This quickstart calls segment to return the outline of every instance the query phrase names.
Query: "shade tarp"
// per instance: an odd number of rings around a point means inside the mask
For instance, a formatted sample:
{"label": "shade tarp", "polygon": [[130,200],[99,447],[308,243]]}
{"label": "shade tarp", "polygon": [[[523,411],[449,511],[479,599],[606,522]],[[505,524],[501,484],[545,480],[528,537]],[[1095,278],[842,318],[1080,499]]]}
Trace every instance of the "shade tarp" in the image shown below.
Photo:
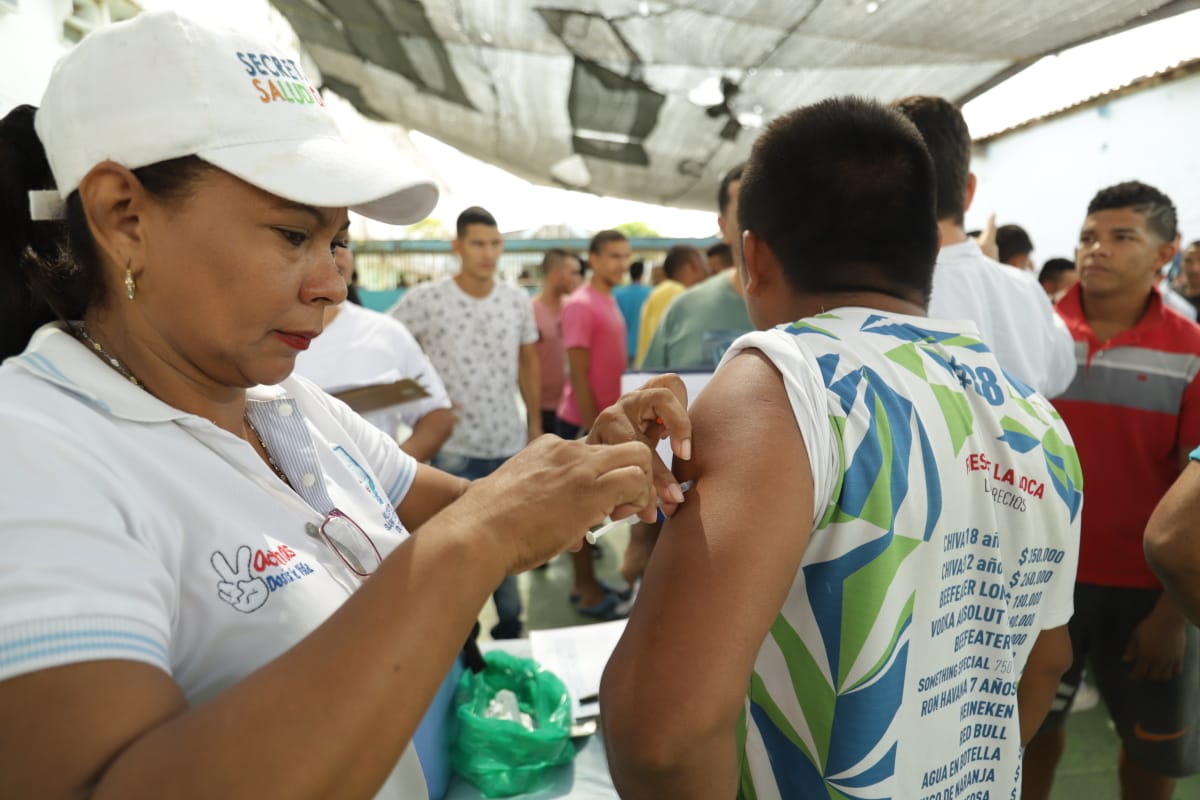
{"label": "shade tarp", "polygon": [[727,169],[745,158],[762,123],[797,106],[835,95],[854,94],[889,100],[911,94],[934,94],[962,102],[1044,55],[1081,42],[1200,6],[1199,0],[1055,0],[1003,3],[990,0],[479,0],[271,0],[289,21],[322,73],[325,86],[353,103],[363,114],[418,130],[534,182],[668,205],[714,209],[714,186]]}

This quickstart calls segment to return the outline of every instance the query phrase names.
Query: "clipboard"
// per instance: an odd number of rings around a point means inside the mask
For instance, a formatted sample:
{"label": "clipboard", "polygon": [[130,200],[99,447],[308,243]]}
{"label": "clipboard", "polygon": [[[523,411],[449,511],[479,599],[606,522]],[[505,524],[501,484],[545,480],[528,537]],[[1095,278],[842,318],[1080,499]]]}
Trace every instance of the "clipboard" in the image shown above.
{"label": "clipboard", "polygon": [[426,398],[431,396],[415,379],[406,378],[390,383],[371,385],[330,393],[336,398],[344,402],[360,415],[365,413]]}

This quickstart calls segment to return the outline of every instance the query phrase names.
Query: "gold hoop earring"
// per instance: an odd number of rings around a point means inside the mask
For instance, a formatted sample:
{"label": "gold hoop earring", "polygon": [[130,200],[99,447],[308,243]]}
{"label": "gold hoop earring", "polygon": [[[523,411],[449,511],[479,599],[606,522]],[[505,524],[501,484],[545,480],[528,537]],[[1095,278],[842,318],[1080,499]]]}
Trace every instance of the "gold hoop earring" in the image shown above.
{"label": "gold hoop earring", "polygon": [[124,276],[124,282],[127,298],[132,301],[134,299],[136,291],[136,284],[131,269],[127,267]]}

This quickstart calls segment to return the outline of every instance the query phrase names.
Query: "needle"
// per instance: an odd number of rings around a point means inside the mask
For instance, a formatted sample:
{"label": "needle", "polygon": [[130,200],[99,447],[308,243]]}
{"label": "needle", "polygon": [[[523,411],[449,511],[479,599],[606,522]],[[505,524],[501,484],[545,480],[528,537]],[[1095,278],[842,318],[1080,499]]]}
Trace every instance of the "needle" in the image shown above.
{"label": "needle", "polygon": [[[619,526],[628,524],[638,521],[637,515],[631,515],[615,521],[611,520],[603,524],[595,530],[588,531],[585,537],[589,544],[595,544],[598,539],[607,534]],[[682,492],[686,493],[692,488],[694,481],[685,481],[679,485]],[[658,505],[661,506],[661,498]]]}

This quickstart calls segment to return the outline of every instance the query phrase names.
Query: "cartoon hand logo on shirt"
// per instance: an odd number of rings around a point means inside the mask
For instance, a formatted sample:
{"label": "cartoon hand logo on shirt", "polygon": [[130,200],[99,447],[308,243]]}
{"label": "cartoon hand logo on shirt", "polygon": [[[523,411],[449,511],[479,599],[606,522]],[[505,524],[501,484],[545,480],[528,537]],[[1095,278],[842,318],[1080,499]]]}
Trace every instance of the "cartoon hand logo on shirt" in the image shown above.
{"label": "cartoon hand logo on shirt", "polygon": [[268,599],[269,589],[265,581],[260,577],[253,577],[251,571],[251,549],[247,546],[241,546],[236,553],[236,572],[230,565],[223,553],[216,551],[212,554],[211,563],[221,579],[217,585],[219,597],[239,612],[250,613],[262,607]]}

